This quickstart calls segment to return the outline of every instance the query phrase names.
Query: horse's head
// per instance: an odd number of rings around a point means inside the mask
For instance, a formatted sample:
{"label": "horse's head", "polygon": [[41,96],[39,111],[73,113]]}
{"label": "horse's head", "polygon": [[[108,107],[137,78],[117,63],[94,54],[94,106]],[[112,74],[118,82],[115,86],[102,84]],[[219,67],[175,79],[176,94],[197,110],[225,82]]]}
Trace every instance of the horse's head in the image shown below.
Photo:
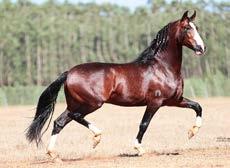
{"label": "horse's head", "polygon": [[178,22],[178,39],[181,44],[191,49],[195,52],[196,55],[203,55],[205,52],[206,48],[204,45],[204,43],[200,36],[198,32],[198,29],[193,22],[195,19],[196,15],[196,11],[195,10],[193,14],[190,18],[188,15],[188,11],[186,11],[183,15],[181,19]]}

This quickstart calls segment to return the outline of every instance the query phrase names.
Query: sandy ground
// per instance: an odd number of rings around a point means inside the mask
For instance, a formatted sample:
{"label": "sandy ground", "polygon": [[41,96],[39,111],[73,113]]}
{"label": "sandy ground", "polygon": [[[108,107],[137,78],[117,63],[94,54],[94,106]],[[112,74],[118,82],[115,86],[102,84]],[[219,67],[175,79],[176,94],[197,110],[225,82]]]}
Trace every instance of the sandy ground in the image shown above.
{"label": "sandy ground", "polygon": [[[25,129],[27,128],[34,114],[34,110],[35,106],[16,106],[0,108],[0,167],[86,167],[84,168],[93,167],[97,168],[106,167],[142,168],[149,167],[190,167],[194,168],[199,167],[230,167],[230,98],[211,98],[207,99],[195,99],[200,103],[203,108],[203,125],[198,134],[189,141],[186,132],[195,124],[195,112],[189,109],[173,108],[164,107],[160,109],[153,118],[151,123],[143,139],[143,146],[148,153],[141,157],[135,156],[136,152],[133,148],[133,144],[145,107],[140,107],[128,108],[110,105],[106,104],[100,109],[86,117],[90,121],[103,131],[101,142],[96,149],[92,149],[92,133],[87,129],[78,124],[73,121],[61,132],[57,140],[56,149],[64,163],[53,163],[45,153],[47,144],[49,140],[52,128],[52,124],[43,138],[44,145],[37,149],[36,145],[27,143],[24,134]],[[65,104],[57,104],[54,118],[60,115],[65,108]]]}

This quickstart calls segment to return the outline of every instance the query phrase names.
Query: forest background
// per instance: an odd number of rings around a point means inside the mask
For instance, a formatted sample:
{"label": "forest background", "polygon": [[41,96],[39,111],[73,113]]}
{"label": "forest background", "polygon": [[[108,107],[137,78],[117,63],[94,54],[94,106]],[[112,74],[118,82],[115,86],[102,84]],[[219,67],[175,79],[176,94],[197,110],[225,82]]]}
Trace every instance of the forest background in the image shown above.
{"label": "forest background", "polygon": [[[183,72],[185,79],[185,95],[191,97],[230,96],[230,50],[229,46],[230,42],[230,2],[224,1],[216,2],[211,0],[205,1],[173,1],[155,0],[146,2],[146,6],[139,7],[134,10],[124,7],[107,3],[102,4],[88,3],[81,3],[75,4],[65,1],[63,3],[53,0],[49,0],[41,4],[37,4],[27,0],[19,0],[15,2],[7,0],[2,0],[0,3],[0,105],[6,106],[10,104],[36,104],[39,96],[44,88],[54,80],[56,79],[59,74],[78,64],[89,62],[104,62],[125,63],[133,60],[139,55],[141,51],[147,47],[156,34],[164,25],[181,17],[184,11],[188,9],[197,11],[197,20],[194,22],[199,26],[199,31],[207,47],[207,51],[204,57],[195,57],[193,51],[184,48],[183,61]],[[64,101],[64,93],[62,92],[58,101]]]}

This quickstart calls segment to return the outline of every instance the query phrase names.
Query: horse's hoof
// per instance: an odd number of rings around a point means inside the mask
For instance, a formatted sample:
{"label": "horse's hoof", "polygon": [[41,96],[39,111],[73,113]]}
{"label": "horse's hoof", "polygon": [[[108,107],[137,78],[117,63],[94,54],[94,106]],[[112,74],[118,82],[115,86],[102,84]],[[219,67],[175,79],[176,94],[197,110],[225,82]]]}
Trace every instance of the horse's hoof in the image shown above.
{"label": "horse's hoof", "polygon": [[59,157],[59,156],[56,152],[52,151],[47,151],[47,153],[46,154],[50,157],[53,162],[58,163],[62,163],[62,161]]}
{"label": "horse's hoof", "polygon": [[46,154],[51,158],[53,159],[54,158],[58,157],[58,154],[56,152],[52,151],[50,151],[48,150]]}
{"label": "horse's hoof", "polygon": [[194,126],[188,131],[188,138],[190,139],[198,132],[199,128],[200,127]]}
{"label": "horse's hoof", "polygon": [[101,138],[101,134],[97,135],[96,134],[93,138],[93,142],[94,140],[93,145],[93,149],[97,148],[96,147],[100,142]]}
{"label": "horse's hoof", "polygon": [[58,158],[59,157],[57,153],[53,151],[47,151],[47,153],[46,154],[52,159]]}
{"label": "horse's hoof", "polygon": [[59,157],[59,156],[53,159],[54,164],[55,163],[63,163],[63,162]]}
{"label": "horse's hoof", "polygon": [[193,131],[192,130],[191,128],[188,132],[188,139],[191,139],[194,135]]}
{"label": "horse's hoof", "polygon": [[134,149],[136,149],[138,152],[138,156],[143,156],[145,153],[145,151],[143,147],[139,146],[135,146]]}

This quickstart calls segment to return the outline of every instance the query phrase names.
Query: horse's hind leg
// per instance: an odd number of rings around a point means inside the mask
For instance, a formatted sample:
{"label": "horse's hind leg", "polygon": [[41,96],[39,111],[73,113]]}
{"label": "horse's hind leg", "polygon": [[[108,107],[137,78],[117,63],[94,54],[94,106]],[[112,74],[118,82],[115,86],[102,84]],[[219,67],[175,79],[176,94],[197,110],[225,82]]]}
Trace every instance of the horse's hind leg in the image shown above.
{"label": "horse's hind leg", "polygon": [[57,136],[60,132],[60,131],[73,119],[68,116],[68,115],[70,112],[66,109],[54,122],[54,124],[52,132],[50,141],[47,149],[47,153],[50,157],[54,159],[58,158],[58,156],[59,155],[55,154],[54,149],[55,144],[57,137]]}
{"label": "horse's hind leg", "polygon": [[102,131],[96,127],[96,126],[89,122],[85,119],[84,118],[86,115],[94,111],[100,107],[96,107],[94,108],[87,108],[87,111],[86,108],[79,108],[79,110],[78,111],[73,113],[69,113],[69,117],[70,117],[77,122],[89,129],[93,132],[94,136],[93,141],[94,139],[93,148],[94,148],[99,144],[101,139],[101,135]]}

